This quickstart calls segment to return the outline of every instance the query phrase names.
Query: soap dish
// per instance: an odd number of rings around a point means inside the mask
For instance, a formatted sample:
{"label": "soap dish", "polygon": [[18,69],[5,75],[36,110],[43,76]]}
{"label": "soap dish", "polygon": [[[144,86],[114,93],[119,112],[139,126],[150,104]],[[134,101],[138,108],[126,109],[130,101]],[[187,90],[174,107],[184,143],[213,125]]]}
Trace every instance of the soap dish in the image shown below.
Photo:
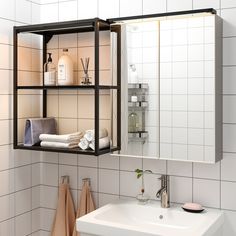
{"label": "soap dish", "polygon": [[195,213],[200,213],[204,211],[205,210],[200,204],[194,203],[185,203],[182,207],[182,209],[188,212]]}

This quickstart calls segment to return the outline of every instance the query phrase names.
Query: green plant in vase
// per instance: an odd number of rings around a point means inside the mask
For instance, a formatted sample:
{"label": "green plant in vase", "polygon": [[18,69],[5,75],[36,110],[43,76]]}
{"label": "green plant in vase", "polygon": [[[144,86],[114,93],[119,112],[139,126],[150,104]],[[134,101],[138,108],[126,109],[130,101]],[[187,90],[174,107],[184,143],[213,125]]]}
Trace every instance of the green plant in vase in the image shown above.
{"label": "green plant in vase", "polygon": [[140,180],[142,181],[141,184],[141,193],[139,193],[136,197],[136,198],[139,202],[143,204],[147,203],[150,198],[146,193],[145,195],[145,189],[144,178],[144,174],[147,173],[151,174],[153,172],[150,170],[146,170],[136,169],[135,172],[137,175],[137,179],[143,178]]}

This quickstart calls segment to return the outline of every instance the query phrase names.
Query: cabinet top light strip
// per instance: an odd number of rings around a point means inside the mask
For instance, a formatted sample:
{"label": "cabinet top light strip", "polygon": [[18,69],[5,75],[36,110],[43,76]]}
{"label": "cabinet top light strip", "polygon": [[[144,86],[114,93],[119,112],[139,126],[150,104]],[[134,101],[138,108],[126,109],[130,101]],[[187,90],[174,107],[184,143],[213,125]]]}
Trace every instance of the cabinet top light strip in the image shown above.
{"label": "cabinet top light strip", "polygon": [[108,22],[111,23],[115,24],[134,23],[150,21],[159,20],[164,20],[172,18],[182,18],[191,16],[192,17],[199,16],[203,16],[212,15],[217,13],[215,9],[211,8],[206,8],[208,9],[201,9],[185,11],[171,12],[162,13],[145,15],[131,16],[126,17],[114,18],[107,19]]}

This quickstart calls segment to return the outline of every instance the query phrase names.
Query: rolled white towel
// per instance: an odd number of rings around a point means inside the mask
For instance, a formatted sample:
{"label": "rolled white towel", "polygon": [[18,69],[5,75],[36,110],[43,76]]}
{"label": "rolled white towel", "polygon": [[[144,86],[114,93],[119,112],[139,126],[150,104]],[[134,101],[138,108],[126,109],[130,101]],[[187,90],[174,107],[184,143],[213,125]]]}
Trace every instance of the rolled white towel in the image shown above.
{"label": "rolled white towel", "polygon": [[[88,139],[86,140],[90,142],[91,142],[93,141],[95,137],[94,138],[95,134],[95,130],[94,129],[92,130],[87,130],[85,133],[84,138]],[[108,131],[104,128],[102,129],[100,129],[99,132],[99,137],[100,139],[108,136]]]}
{"label": "rolled white towel", "polygon": [[82,150],[85,150],[89,148],[89,143],[86,138],[82,138],[81,140],[80,138],[80,141],[78,145]]}
{"label": "rolled white towel", "polygon": [[81,132],[78,132],[74,133],[61,135],[49,134],[40,134],[39,139],[42,141],[59,142],[64,143],[68,143],[75,142],[79,143],[79,140],[83,137],[83,133]]}
{"label": "rolled white towel", "polygon": [[39,144],[43,147],[48,147],[63,148],[74,148],[78,147],[78,143],[76,142],[67,143],[57,142],[43,141]]}
{"label": "rolled white towel", "polygon": [[[110,145],[110,139],[107,135],[107,137],[101,138],[99,140],[99,149],[108,148]],[[89,147],[93,150],[95,150],[95,143],[93,140],[89,145]]]}

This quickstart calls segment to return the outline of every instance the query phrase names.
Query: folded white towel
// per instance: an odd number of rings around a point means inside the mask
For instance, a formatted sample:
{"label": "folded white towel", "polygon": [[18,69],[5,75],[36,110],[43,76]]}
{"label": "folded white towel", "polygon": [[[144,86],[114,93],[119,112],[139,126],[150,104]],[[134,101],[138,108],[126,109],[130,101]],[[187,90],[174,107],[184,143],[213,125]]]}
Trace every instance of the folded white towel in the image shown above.
{"label": "folded white towel", "polygon": [[[106,148],[110,146],[110,139],[107,135],[107,137],[101,138],[99,140],[99,149],[101,149]],[[95,150],[95,143],[93,140],[89,145],[89,147],[93,150]]]}
{"label": "folded white towel", "polygon": [[[90,142],[92,142],[93,141],[95,137],[94,138],[95,134],[95,130],[94,129],[92,130],[87,130],[85,133],[84,138],[85,138]],[[103,138],[108,136],[108,131],[104,128],[102,129],[100,129],[99,132],[99,138]]]}
{"label": "folded white towel", "polygon": [[79,140],[83,137],[83,133],[81,132],[78,132],[74,133],[61,135],[45,134],[40,134],[39,139],[42,141],[59,142],[64,143],[68,143],[75,142],[79,143]]}
{"label": "folded white towel", "polygon": [[43,141],[39,144],[43,147],[48,147],[63,148],[73,148],[78,147],[78,143],[76,142],[67,143],[57,142]]}
{"label": "folded white towel", "polygon": [[78,145],[82,150],[85,150],[89,148],[89,143],[86,138],[82,138],[81,140],[80,138],[80,141]]}

